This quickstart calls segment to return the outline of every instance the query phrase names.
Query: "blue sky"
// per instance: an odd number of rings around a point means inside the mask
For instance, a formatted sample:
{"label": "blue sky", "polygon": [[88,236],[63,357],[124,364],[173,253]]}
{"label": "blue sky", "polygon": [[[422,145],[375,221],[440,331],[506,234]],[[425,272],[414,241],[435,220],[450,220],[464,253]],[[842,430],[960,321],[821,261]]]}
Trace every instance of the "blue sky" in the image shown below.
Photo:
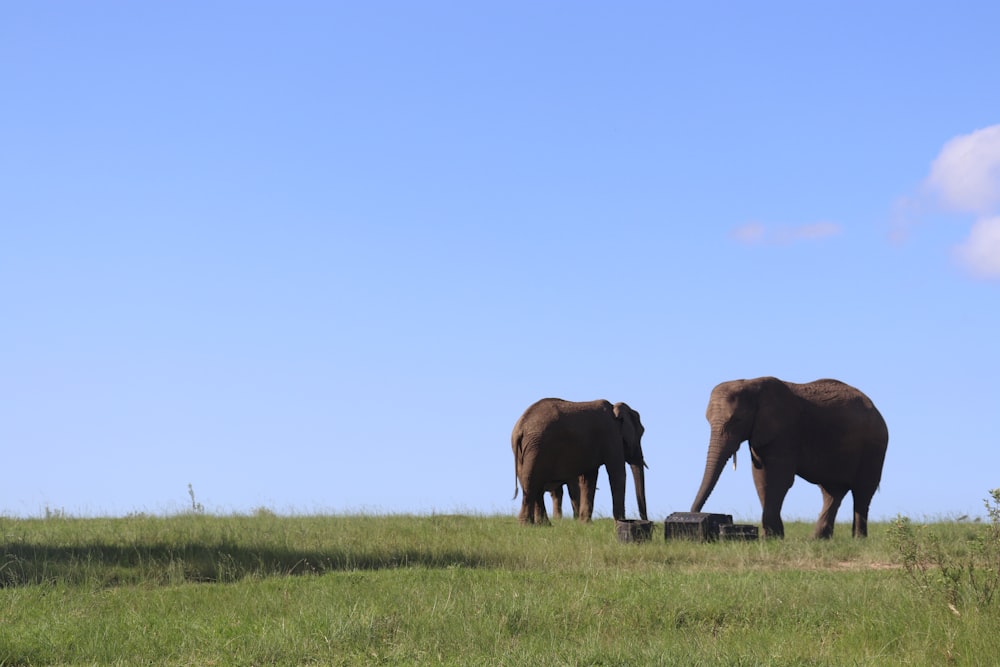
{"label": "blue sky", "polygon": [[[103,2],[71,4],[44,2],[5,3],[0,22],[0,440],[5,471],[0,514],[35,517],[47,508],[84,516],[179,511],[190,505],[188,484],[208,511],[517,513],[509,432],[523,410],[541,396],[626,401],[643,414],[650,518],[688,509],[701,479],[708,436],[705,402],[718,381],[772,375],[798,382],[833,376],[866,391],[890,425],[890,445],[873,518],[981,516],[988,489],[1000,486],[997,420],[1000,399],[1000,50],[997,3],[818,3],[370,2]],[[739,469],[726,471],[705,509],[756,519],[759,508],[744,447]],[[821,507],[819,490],[799,479],[786,500],[784,517],[813,520]],[[609,516],[611,501],[602,472],[596,512]]]}

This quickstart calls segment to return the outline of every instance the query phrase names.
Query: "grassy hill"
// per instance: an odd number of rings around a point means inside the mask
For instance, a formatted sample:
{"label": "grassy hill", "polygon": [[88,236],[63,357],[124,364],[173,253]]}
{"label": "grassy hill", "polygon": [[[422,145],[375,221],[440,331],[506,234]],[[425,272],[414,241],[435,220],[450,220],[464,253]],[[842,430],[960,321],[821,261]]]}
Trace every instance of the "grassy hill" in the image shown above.
{"label": "grassy hill", "polygon": [[582,525],[566,519],[549,528],[521,528],[512,516],[275,516],[265,511],[251,516],[213,516],[197,513],[166,517],[0,519],[0,665],[286,665],[425,664],[472,665],[888,665],[990,664],[1000,652],[1000,600],[991,597],[998,576],[995,525],[945,522],[918,527],[905,523],[872,523],[868,540],[852,540],[845,525],[831,542],[812,541],[808,524],[788,523],[785,541],[699,543],[663,540],[661,523],[651,544],[619,544],[610,519]]}

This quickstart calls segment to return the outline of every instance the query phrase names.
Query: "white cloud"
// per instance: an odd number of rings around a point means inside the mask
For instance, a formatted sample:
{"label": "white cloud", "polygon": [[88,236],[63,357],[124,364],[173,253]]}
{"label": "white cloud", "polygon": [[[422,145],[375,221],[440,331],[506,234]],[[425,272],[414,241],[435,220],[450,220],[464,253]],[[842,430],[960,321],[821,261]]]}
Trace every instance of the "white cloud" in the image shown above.
{"label": "white cloud", "polygon": [[1000,206],[1000,125],[995,125],[950,139],[932,164],[930,173],[924,185],[940,197],[945,206],[954,210],[985,215],[996,211]]}
{"label": "white cloud", "polygon": [[817,240],[841,234],[842,228],[840,224],[829,222],[819,222],[790,227],[786,226],[769,228],[760,222],[750,222],[734,229],[730,234],[731,238],[741,243],[749,245],[759,244],[774,245],[786,245],[800,241]]}
{"label": "white cloud", "polygon": [[755,244],[762,241],[766,231],[762,223],[752,222],[743,225],[735,229],[730,232],[730,238],[745,244]]}
{"label": "white cloud", "polygon": [[930,173],[923,183],[924,191],[937,198],[944,208],[978,216],[966,240],[954,248],[954,255],[973,275],[983,278],[1000,278],[1000,183],[1000,125],[993,125],[949,140],[931,164]]}
{"label": "white cloud", "polygon": [[809,240],[820,239],[835,236],[841,233],[842,228],[839,224],[830,222],[819,222],[808,224],[793,228],[784,231],[784,237],[789,242],[801,240]]}
{"label": "white cloud", "polygon": [[955,248],[955,254],[959,261],[971,271],[974,275],[985,278],[1000,278],[1000,216],[978,219],[973,226],[967,240]]}

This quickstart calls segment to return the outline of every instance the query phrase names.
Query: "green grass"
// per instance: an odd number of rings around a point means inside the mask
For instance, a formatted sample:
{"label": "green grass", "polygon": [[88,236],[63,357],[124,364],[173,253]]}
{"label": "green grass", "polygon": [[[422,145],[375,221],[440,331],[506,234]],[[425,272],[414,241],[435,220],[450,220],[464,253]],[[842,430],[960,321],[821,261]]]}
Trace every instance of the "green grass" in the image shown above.
{"label": "green grass", "polygon": [[[582,525],[566,519],[549,528],[521,528],[513,517],[453,516],[323,516],[279,517],[263,511],[253,516],[216,517],[197,513],[168,517],[0,519],[0,665],[277,665],[434,664],[463,665],[988,665],[1000,652],[1000,605],[941,595],[928,577],[918,583],[906,572],[889,524],[871,524],[869,540],[853,541],[844,525],[832,541],[812,541],[808,524],[789,523],[785,541],[702,543],[663,540],[661,528],[652,544],[618,544],[611,520]],[[989,525],[941,522],[926,526],[955,562],[963,562]]]}

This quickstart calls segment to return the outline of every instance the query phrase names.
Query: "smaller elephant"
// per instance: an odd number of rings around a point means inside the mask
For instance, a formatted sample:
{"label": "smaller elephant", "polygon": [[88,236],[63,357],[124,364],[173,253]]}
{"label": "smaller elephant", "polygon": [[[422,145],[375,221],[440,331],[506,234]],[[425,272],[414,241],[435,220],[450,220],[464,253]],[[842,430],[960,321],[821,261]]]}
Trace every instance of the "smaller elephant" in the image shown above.
{"label": "smaller elephant", "polygon": [[612,405],[609,401],[572,402],[554,398],[537,400],[516,422],[511,437],[516,476],[522,491],[522,505],[518,520],[523,524],[548,524],[544,503],[547,485],[583,477],[578,513],[584,521],[591,517],[598,469],[603,465],[607,473],[612,495],[614,519],[625,519],[625,502],[626,462],[631,466],[640,516],[647,520],[644,472],[646,466],[640,440],[644,432],[639,413],[623,402]]}
{"label": "smaller elephant", "polygon": [[580,476],[575,480],[570,480],[563,482],[550,482],[545,485],[545,491],[549,493],[552,503],[552,517],[556,519],[562,519],[563,486],[568,490],[572,508],[573,518],[583,521],[590,521],[592,517],[589,511],[585,516],[581,511],[581,497],[587,497],[586,507],[593,508],[597,477],[599,469],[594,470]]}

